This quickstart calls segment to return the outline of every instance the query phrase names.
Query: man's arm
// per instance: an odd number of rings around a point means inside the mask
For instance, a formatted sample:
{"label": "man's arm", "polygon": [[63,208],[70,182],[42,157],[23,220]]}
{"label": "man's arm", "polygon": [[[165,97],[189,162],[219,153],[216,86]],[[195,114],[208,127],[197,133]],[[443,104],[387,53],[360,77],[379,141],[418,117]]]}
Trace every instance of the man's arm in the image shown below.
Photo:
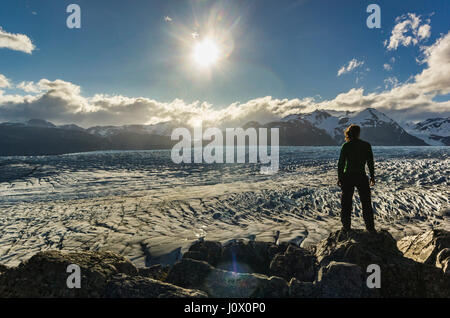
{"label": "man's arm", "polygon": [[340,155],[338,163],[338,181],[341,182],[343,177],[345,165],[346,160],[345,156],[344,147],[343,145],[340,152]]}
{"label": "man's arm", "polygon": [[370,179],[373,180],[374,180],[375,176],[374,173],[374,159],[371,145],[369,143],[368,153],[368,157],[367,164],[369,169]]}

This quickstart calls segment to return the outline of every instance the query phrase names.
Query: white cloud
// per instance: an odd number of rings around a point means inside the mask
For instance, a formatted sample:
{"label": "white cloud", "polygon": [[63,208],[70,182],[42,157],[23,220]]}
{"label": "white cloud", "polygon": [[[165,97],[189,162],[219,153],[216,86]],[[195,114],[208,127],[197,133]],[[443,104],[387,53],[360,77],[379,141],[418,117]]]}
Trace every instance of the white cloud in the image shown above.
{"label": "white cloud", "polygon": [[385,63],[383,66],[384,69],[388,71],[392,70],[392,66],[389,64]]}
{"label": "white cloud", "polygon": [[17,34],[9,33],[5,31],[0,27],[0,48],[5,48],[31,54],[35,47],[29,37],[23,34]]}
{"label": "white cloud", "polygon": [[41,92],[41,90],[34,82],[30,81],[22,81],[15,87],[29,93],[37,93]]}
{"label": "white cloud", "polygon": [[10,80],[5,76],[2,74],[0,74],[0,88],[7,88],[11,86]]}
{"label": "white cloud", "polygon": [[417,35],[419,39],[420,40],[429,38],[431,35],[431,26],[427,24],[420,26],[417,32]]}
{"label": "white cloud", "polygon": [[416,84],[419,89],[432,93],[445,94],[450,94],[450,30],[448,33],[440,38],[431,46],[424,48],[425,59],[423,61],[428,67],[415,77]]}
{"label": "white cloud", "polygon": [[340,68],[337,74],[337,76],[340,76],[346,73],[348,73],[355,69],[364,64],[364,61],[359,61],[355,58],[352,59],[352,60],[345,65]]}
{"label": "white cloud", "polygon": [[396,50],[400,46],[404,46],[417,45],[421,41],[423,41],[429,38],[431,34],[431,26],[428,24],[429,20],[425,23],[422,24],[421,16],[417,16],[417,15],[413,13],[409,13],[396,18],[396,24],[393,29],[389,40],[385,40],[384,43],[388,50]]}

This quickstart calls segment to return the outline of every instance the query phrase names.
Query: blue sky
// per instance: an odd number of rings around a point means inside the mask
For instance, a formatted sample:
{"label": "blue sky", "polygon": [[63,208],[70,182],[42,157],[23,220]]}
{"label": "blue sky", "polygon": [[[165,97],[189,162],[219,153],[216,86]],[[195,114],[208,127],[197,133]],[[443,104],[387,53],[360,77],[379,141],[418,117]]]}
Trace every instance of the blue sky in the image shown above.
{"label": "blue sky", "polygon": [[[386,89],[387,81],[403,83],[427,68],[427,63],[418,63],[416,59],[423,57],[424,47],[430,46],[449,31],[450,2],[446,0],[420,1],[322,1],[292,0],[214,1],[210,0],[162,1],[137,0],[129,1],[75,1],[3,0],[0,5],[0,25],[4,32],[27,35],[35,47],[31,54],[0,47],[0,71],[12,84],[7,88],[3,88],[4,94],[23,94],[15,85],[23,81],[37,83],[42,79],[50,81],[61,80],[79,86],[83,97],[88,99],[96,94],[105,94],[111,96],[142,97],[168,104],[177,98],[188,104],[196,101],[212,103],[214,109],[221,109],[235,102],[245,103],[251,100],[267,96],[277,99],[301,99],[312,97],[318,102],[330,100],[353,89],[364,88],[364,94],[378,93]],[[211,27],[228,32],[227,43],[233,43],[229,54],[207,70],[196,67],[191,57],[195,40],[190,34],[196,31],[201,39]],[[397,18],[408,13],[413,14],[430,27],[431,32],[417,43],[388,50],[384,41],[389,40]],[[66,24],[66,8],[71,2],[81,6],[81,29],[67,29]],[[366,8],[371,2],[381,6],[381,29],[368,29]],[[361,65],[338,77],[338,70],[353,59]],[[432,98],[439,102],[448,102],[448,92],[443,91]]]}

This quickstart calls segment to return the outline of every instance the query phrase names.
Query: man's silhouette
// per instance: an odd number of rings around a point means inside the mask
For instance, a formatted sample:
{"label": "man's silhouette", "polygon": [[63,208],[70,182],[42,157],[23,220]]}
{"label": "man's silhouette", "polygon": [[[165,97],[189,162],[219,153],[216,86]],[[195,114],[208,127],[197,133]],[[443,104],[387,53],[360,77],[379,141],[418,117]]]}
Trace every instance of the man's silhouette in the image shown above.
{"label": "man's silhouette", "polygon": [[344,231],[351,231],[351,223],[352,201],[355,186],[358,190],[361,202],[366,229],[370,232],[375,232],[373,211],[371,201],[371,196],[369,182],[365,169],[366,162],[367,163],[370,175],[370,186],[375,185],[374,172],[374,160],[371,146],[369,143],[359,139],[360,133],[360,127],[356,125],[350,125],[345,131],[345,135],[346,143],[342,145],[338,166],[338,185],[342,188],[341,205],[342,209],[341,214],[341,219]]}

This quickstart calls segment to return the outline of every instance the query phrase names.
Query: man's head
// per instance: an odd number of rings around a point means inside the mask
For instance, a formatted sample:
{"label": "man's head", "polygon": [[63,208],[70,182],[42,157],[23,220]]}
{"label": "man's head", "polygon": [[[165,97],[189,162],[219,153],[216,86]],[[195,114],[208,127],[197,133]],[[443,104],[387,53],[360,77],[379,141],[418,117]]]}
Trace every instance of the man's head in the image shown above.
{"label": "man's head", "polygon": [[354,140],[359,138],[361,129],[358,125],[353,124],[346,128],[346,129],[344,132],[345,136],[345,140],[348,141]]}

